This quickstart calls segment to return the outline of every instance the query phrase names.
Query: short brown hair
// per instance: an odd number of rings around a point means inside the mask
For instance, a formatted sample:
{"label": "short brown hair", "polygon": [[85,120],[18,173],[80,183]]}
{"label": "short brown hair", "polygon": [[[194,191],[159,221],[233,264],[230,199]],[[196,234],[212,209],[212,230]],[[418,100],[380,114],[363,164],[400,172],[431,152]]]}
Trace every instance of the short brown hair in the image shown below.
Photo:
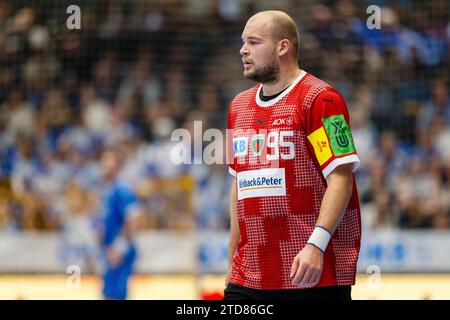
{"label": "short brown hair", "polygon": [[271,29],[272,37],[277,41],[284,39],[288,39],[292,43],[293,49],[293,56],[298,60],[299,46],[300,38],[298,28],[294,20],[290,16],[285,13],[281,11],[273,11],[273,14],[271,14]]}

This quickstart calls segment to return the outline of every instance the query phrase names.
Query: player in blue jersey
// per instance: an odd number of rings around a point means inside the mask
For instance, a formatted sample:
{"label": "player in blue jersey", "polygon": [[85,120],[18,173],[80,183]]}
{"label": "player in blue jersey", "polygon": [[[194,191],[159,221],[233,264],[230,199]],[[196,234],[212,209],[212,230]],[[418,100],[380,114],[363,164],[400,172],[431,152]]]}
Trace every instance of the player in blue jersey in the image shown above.
{"label": "player in blue jersey", "polygon": [[101,201],[101,213],[103,220],[102,236],[101,243],[105,260],[103,274],[103,295],[105,299],[126,299],[128,280],[132,274],[137,252],[133,238],[140,226],[141,211],[136,197],[131,187],[119,179],[118,175],[123,163],[123,156],[119,149],[108,148],[103,151],[101,157],[101,165],[105,183],[103,187]]}

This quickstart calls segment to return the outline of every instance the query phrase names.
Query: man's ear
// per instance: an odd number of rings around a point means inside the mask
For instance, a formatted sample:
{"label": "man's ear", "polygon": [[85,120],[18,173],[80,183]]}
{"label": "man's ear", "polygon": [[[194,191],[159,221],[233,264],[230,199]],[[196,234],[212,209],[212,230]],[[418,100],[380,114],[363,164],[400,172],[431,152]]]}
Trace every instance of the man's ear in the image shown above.
{"label": "man's ear", "polygon": [[287,39],[283,39],[278,42],[278,54],[280,57],[286,55],[288,53],[290,46],[290,41]]}

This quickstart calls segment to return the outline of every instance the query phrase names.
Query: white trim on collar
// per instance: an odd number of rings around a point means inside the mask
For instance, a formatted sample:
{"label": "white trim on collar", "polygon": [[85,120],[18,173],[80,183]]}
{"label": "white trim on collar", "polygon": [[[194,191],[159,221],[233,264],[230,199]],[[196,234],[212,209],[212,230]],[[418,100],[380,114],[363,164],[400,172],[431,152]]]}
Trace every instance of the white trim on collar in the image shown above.
{"label": "white trim on collar", "polygon": [[299,82],[307,73],[303,70],[302,69],[300,74],[292,84],[283,92],[278,96],[275,98],[268,101],[262,101],[260,98],[260,92],[262,87],[261,83],[256,93],[256,103],[258,106],[265,107],[269,107],[274,105],[290,92]]}

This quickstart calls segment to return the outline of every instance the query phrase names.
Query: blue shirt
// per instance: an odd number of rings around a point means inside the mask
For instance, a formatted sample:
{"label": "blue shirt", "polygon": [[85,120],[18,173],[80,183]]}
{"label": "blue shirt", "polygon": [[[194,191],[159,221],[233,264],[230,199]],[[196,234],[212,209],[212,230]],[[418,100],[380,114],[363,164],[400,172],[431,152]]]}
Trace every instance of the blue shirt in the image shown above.
{"label": "blue shirt", "polygon": [[125,224],[127,215],[131,213],[132,209],[136,206],[137,200],[135,195],[130,187],[119,181],[115,181],[105,189],[102,195],[102,199],[103,233],[102,245],[109,246],[113,243],[117,236],[119,236]]}

